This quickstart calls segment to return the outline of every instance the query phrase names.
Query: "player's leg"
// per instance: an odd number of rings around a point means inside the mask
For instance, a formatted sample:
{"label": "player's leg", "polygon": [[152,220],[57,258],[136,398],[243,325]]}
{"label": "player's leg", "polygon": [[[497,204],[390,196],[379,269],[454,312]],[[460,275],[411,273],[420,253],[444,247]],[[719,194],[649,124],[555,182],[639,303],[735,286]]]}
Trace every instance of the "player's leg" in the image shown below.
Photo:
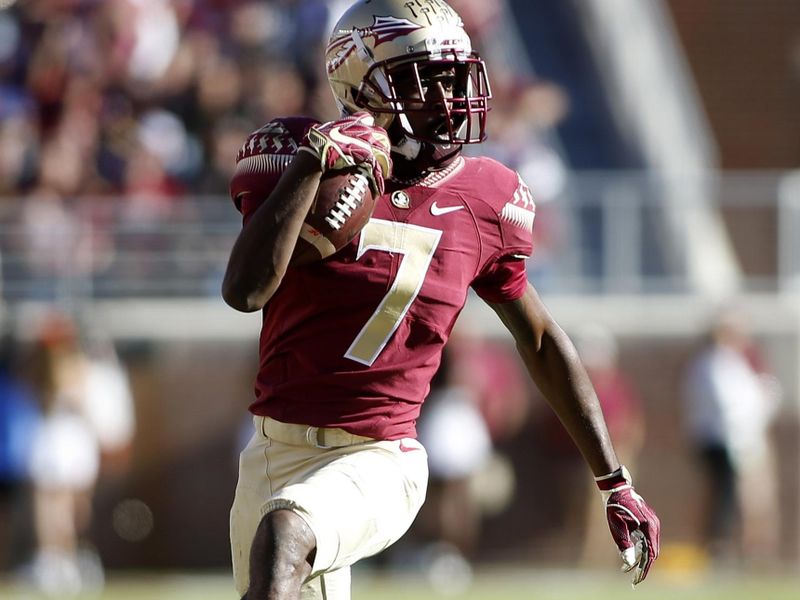
{"label": "player's leg", "polygon": [[268,475],[265,465],[266,456],[269,450],[269,440],[257,432],[252,438],[246,448],[241,452],[239,462],[239,473],[235,496],[230,515],[230,535],[232,564],[235,588],[241,598],[245,596],[250,584],[250,565],[251,547],[263,515],[262,508],[265,502],[271,495],[275,484]]}
{"label": "player's leg", "polygon": [[277,502],[281,508],[291,508],[306,520],[315,536],[316,544],[312,572],[313,577],[347,567],[364,558],[380,552],[398,540],[410,526],[425,498],[428,474],[426,451],[416,440],[405,439],[401,441],[368,443],[355,446],[331,449],[325,453],[324,460],[301,480],[296,480],[274,494],[267,505],[270,510]]}
{"label": "player's leg", "polygon": [[[305,520],[298,515],[299,507],[281,500],[269,501],[270,497],[284,486],[289,479],[302,479],[303,469],[298,470],[296,465],[313,465],[322,453],[319,449],[274,443],[258,429],[240,456],[239,475],[234,502],[231,511],[230,529],[233,572],[236,590],[242,598],[279,598],[286,591],[293,600],[299,597],[303,600],[345,600],[349,598],[350,578],[349,568],[332,570],[307,580],[315,555],[315,539]],[[276,595],[271,596],[265,591],[271,588]],[[303,587],[298,587],[298,578]]]}
{"label": "player's leg", "polygon": [[293,599],[298,597],[302,584],[310,576],[316,546],[314,534],[302,518],[290,510],[281,509],[269,512],[262,519],[257,529],[252,543],[250,557],[250,585],[246,598],[274,600]]}
{"label": "player's leg", "polygon": [[[317,544],[312,554],[310,544],[290,554],[289,564],[297,565],[301,555],[313,561],[310,577],[302,586],[302,600],[349,600],[349,566],[362,558],[377,553],[395,542],[409,527],[424,500],[427,483],[427,456],[422,446],[414,440],[364,443],[355,446],[324,449],[275,441],[258,432],[241,456],[239,481],[231,514],[231,540],[234,575],[237,590],[243,597],[250,586],[250,568],[251,548],[263,515],[276,511],[289,511],[306,522]],[[264,548],[269,549],[269,529],[263,533]],[[259,550],[256,554],[263,556],[266,550]]]}

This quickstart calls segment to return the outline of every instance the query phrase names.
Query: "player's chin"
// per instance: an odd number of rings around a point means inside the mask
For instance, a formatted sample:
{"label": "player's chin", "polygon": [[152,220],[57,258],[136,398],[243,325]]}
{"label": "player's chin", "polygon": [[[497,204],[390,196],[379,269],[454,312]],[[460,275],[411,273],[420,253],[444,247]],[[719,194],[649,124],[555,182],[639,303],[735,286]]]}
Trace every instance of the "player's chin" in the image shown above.
{"label": "player's chin", "polygon": [[427,129],[430,133],[430,138],[436,141],[436,143],[445,144],[450,143],[451,138],[450,133],[450,123],[446,117],[442,116],[435,119],[430,122]]}
{"label": "player's chin", "polygon": [[429,113],[421,118],[417,117],[416,122],[411,121],[412,133],[411,137],[421,140],[437,143],[449,143],[450,139],[450,133],[449,120],[445,114]]}

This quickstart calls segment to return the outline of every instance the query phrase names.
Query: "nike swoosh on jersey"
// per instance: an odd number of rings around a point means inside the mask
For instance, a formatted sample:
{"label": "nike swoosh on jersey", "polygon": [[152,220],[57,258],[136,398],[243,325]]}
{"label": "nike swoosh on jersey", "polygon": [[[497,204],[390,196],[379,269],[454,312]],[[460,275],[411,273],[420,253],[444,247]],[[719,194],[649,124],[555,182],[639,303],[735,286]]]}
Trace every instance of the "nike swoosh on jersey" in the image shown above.
{"label": "nike swoosh on jersey", "polygon": [[463,205],[447,207],[439,207],[436,202],[433,202],[430,207],[430,211],[433,216],[441,216],[453,212],[466,208]]}

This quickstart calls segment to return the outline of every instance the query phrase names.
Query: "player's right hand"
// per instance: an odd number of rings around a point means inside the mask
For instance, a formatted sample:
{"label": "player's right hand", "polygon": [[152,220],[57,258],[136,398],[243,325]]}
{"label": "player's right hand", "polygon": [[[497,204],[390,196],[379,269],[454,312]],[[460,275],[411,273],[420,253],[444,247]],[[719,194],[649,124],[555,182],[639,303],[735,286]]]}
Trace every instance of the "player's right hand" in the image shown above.
{"label": "player's right hand", "polygon": [[301,145],[301,150],[309,152],[319,159],[322,171],[346,169],[355,166],[363,167],[375,192],[379,195],[384,191],[384,179],[390,177],[392,169],[392,161],[390,157],[391,144],[385,130],[374,124],[374,118],[368,112],[358,112],[353,115],[311,127],[308,131]]}
{"label": "player's right hand", "polygon": [[623,466],[608,475],[595,478],[604,501],[609,527],[613,538],[619,550],[623,563],[622,571],[633,572],[632,585],[636,585],[645,579],[653,563],[659,555],[660,543],[660,521],[656,514],[634,490],[629,471]]}

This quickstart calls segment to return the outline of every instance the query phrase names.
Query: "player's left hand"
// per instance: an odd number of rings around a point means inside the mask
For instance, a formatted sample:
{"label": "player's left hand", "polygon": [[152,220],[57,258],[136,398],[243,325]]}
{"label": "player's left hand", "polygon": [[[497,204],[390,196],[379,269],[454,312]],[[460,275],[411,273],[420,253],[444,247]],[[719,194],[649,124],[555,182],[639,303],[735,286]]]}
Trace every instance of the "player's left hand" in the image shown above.
{"label": "player's left hand", "polygon": [[361,166],[369,178],[374,191],[379,195],[383,193],[384,179],[390,177],[392,168],[391,144],[385,130],[375,125],[373,116],[362,111],[335,121],[313,126],[308,131],[300,149],[310,152],[320,160],[322,171],[346,169],[355,166]]}
{"label": "player's left hand", "polygon": [[660,543],[660,521],[655,513],[634,489],[629,471],[623,466],[607,475],[595,479],[603,497],[608,521],[611,534],[619,550],[623,563],[622,571],[633,572],[632,585],[636,585],[645,579],[653,563],[659,555]]}

